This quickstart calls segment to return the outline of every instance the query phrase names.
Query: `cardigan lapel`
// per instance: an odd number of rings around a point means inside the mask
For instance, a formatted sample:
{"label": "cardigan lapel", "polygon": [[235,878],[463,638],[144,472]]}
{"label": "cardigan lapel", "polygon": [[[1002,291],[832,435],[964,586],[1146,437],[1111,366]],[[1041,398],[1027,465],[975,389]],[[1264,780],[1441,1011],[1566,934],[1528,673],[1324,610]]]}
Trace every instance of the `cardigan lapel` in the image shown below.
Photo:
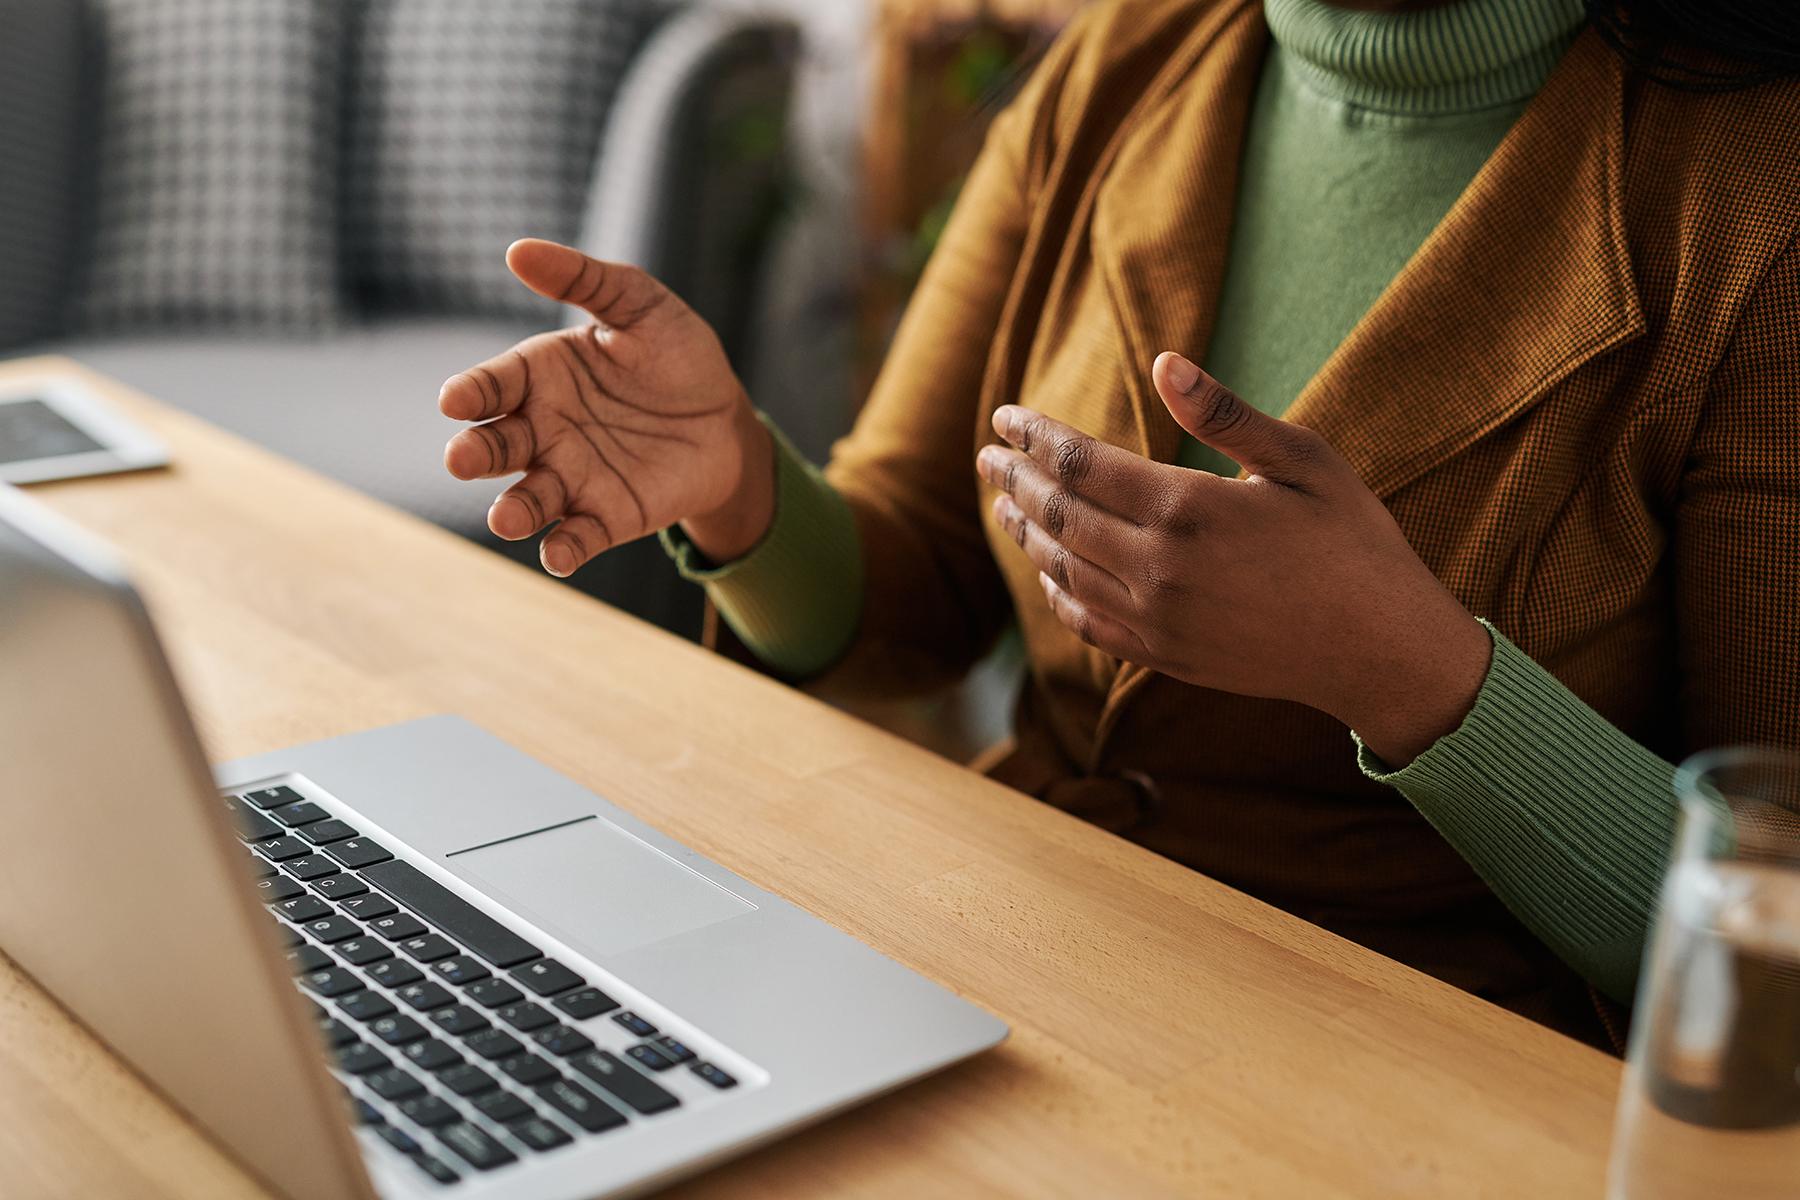
{"label": "cardigan lapel", "polygon": [[1584,363],[1642,333],[1646,327],[1633,282],[1623,220],[1623,73],[1615,55],[1592,33],[1583,35],[1446,216],[1298,397],[1286,417],[1321,433],[1355,466],[1368,487],[1385,498],[1517,416]]}
{"label": "cardigan lapel", "polygon": [[[1623,222],[1623,72],[1611,51],[1591,32],[1582,35],[1458,201],[1292,405],[1286,418],[1322,433],[1384,499],[1524,411],[1582,364],[1640,334],[1646,327],[1632,278]],[[1127,382],[1143,454],[1171,461],[1182,435],[1148,381],[1149,363],[1164,348],[1204,355],[1223,276],[1241,141],[1267,30],[1258,15],[1233,22],[1200,59],[1185,94],[1148,117],[1134,147],[1121,154],[1096,207],[1095,245],[1119,328]],[[1126,663],[1112,681],[1094,742],[1095,763],[1128,702],[1155,676],[1149,669]]]}
{"label": "cardigan lapel", "polygon": [[1174,458],[1182,433],[1149,383],[1149,364],[1161,349],[1203,346],[1210,337],[1226,264],[1243,139],[1269,34],[1258,4],[1240,3],[1195,32],[1194,59],[1165,76],[1164,92],[1143,106],[1098,194],[1091,228],[1092,253],[1117,325],[1125,388],[1132,412],[1132,429],[1117,431],[1135,439],[1137,451],[1164,462]]}

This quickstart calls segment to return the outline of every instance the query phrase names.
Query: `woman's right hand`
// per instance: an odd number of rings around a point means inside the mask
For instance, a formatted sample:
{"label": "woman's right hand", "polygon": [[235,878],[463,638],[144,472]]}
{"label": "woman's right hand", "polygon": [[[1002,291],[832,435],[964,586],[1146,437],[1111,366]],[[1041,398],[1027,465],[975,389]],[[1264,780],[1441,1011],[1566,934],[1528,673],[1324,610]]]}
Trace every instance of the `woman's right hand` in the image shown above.
{"label": "woman's right hand", "polygon": [[492,532],[511,541],[531,537],[556,523],[539,550],[544,568],[565,577],[604,550],[679,522],[701,552],[719,563],[743,556],[759,541],[774,516],[774,453],[769,433],[758,419],[712,328],[667,288],[636,267],[597,261],[569,247],[528,238],[509,247],[507,265],[521,281],[542,295],[583,308],[594,320],[585,326],[542,333],[446,381],[439,395],[440,411],[455,420],[481,422],[454,435],[445,449],[445,467],[461,480],[525,474],[498,497],[487,516]]}

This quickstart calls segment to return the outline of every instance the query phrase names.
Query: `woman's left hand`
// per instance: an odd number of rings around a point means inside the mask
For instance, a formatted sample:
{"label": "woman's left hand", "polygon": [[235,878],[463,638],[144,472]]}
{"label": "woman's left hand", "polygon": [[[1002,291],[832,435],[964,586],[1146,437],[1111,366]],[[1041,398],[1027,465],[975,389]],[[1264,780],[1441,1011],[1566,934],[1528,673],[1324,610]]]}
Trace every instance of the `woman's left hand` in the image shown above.
{"label": "woman's left hand", "polygon": [[1193,684],[1248,695],[1297,701],[1325,711],[1352,727],[1390,766],[1404,765],[1461,722],[1482,683],[1492,650],[1489,635],[1418,558],[1384,505],[1320,435],[1255,410],[1179,354],[1164,353],[1152,367],[1155,386],[1176,420],[1187,432],[1248,468],[1244,481],[1162,464],[1099,441],[1032,410],[1007,405],[994,412],[993,427],[1016,450],[991,444],[977,456],[980,475],[998,489],[993,516],[1035,565],[1052,609],[1067,627],[1100,650]]}

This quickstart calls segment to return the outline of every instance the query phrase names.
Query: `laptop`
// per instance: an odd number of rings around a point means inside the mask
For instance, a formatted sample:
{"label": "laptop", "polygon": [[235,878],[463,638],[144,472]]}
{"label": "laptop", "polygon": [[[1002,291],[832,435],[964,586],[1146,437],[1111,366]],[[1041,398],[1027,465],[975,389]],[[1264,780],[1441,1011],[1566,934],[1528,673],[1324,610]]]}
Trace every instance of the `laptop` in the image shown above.
{"label": "laptop", "polygon": [[145,610],[106,549],[13,489],[0,485],[0,777],[8,828],[0,843],[0,948],[274,1190],[293,1198],[473,1196],[562,1200],[641,1193],[993,1046],[1008,1032],[1000,1020],[673,840],[465,720],[440,716],[260,756],[210,770]]}

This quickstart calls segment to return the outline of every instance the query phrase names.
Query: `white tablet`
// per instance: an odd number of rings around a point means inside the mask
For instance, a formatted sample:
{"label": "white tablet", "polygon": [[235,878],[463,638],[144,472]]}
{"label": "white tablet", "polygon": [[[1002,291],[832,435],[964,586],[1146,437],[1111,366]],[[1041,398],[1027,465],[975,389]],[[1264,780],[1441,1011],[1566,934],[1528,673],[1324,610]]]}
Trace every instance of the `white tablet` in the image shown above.
{"label": "white tablet", "polygon": [[116,411],[105,399],[73,379],[49,376],[0,384],[0,483],[25,484],[161,466],[169,462],[166,448],[148,433]]}

